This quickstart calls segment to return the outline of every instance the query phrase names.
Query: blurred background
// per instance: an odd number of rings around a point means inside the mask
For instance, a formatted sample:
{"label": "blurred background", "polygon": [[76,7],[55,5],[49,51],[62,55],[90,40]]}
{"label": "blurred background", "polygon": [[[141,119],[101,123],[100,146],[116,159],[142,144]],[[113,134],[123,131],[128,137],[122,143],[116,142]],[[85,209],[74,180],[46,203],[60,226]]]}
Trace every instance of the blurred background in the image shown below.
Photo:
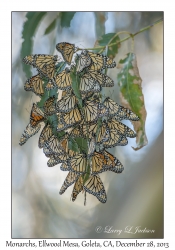
{"label": "blurred background", "polygon": [[[23,146],[19,146],[19,140],[29,121],[32,103],[39,100],[32,92],[26,92],[23,87],[27,78],[22,65],[21,50],[23,41],[22,34],[27,12],[12,12],[12,238],[131,238],[163,238],[163,164],[164,160],[163,121],[163,23],[158,24],[150,29],[136,36],[134,49],[141,78],[147,113],[146,126],[146,132],[149,144],[136,152],[130,146],[136,146],[135,139],[129,139],[128,145],[124,147],[116,147],[109,150],[124,164],[124,172],[120,175],[110,172],[105,172],[99,175],[103,181],[107,194],[107,204],[101,204],[93,195],[87,194],[87,203],[84,207],[84,194],[80,193],[74,203],[70,201],[72,186],[62,195],[58,193],[67,173],[60,170],[59,165],[52,168],[47,168],[47,159],[42,150],[38,148],[38,140],[40,132],[28,140]],[[81,12],[71,13],[72,17],[67,21],[62,18],[65,13],[57,12],[48,12],[43,14],[36,27],[36,19],[30,27],[24,27],[28,33],[35,27],[32,40],[28,41],[33,44],[31,54],[56,54],[62,56],[54,47],[59,42],[70,42],[82,48],[94,47],[95,42],[100,35],[113,32],[126,31],[134,33],[158,20],[163,17],[163,12]],[[118,84],[116,80],[119,70],[116,68],[108,71],[108,75],[114,80],[116,85],[103,93],[110,97],[120,104]],[[131,49],[131,40],[122,43],[118,55],[114,58],[117,64]],[[140,225],[140,229],[155,230],[155,233],[128,233],[124,232],[127,226],[135,228]],[[107,225],[114,230],[122,230],[122,234],[99,232],[94,231],[98,225],[104,229]],[[31,68],[32,76],[37,72]],[[128,126],[132,127],[131,122],[125,122]],[[127,37],[123,33],[120,38]]]}

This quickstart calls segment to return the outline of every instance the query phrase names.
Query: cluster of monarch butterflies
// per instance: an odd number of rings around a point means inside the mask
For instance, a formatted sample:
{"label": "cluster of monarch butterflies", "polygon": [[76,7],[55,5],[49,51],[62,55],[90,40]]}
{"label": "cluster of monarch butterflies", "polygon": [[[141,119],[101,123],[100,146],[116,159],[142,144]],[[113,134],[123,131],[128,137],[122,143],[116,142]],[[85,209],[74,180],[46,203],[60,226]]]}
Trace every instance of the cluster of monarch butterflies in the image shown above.
{"label": "cluster of monarch butterflies", "polygon": [[[128,144],[127,137],[131,138],[136,137],[136,133],[120,121],[124,119],[136,121],[140,118],[130,110],[121,106],[108,97],[102,100],[101,91],[102,87],[114,87],[114,81],[109,77],[103,73],[104,69],[109,68],[113,68],[117,65],[113,60],[103,55],[84,50],[80,54],[76,54],[73,65],[72,62],[73,54],[79,50],[73,44],[63,42],[56,45],[56,49],[62,54],[64,61],[58,62],[58,55],[29,55],[24,58],[23,62],[32,66],[37,69],[38,74],[27,80],[24,86],[25,91],[32,91],[41,98],[40,102],[33,104],[30,115],[30,121],[22,135],[19,144],[22,145],[32,136],[41,130],[41,124],[44,124],[39,139],[38,146],[43,149],[45,156],[49,158],[47,164],[49,168],[61,163],[60,169],[63,171],[69,171],[59,193],[63,194],[69,186],[74,184],[71,198],[74,202],[81,191],[85,192],[85,203],[86,201],[86,192],[95,196],[100,202],[104,203],[108,200],[105,189],[99,174],[105,171],[111,171],[115,173],[122,173],[124,168],[121,162],[106,149],[116,146],[124,146]],[[62,97],[58,101],[58,91],[62,93]]]}

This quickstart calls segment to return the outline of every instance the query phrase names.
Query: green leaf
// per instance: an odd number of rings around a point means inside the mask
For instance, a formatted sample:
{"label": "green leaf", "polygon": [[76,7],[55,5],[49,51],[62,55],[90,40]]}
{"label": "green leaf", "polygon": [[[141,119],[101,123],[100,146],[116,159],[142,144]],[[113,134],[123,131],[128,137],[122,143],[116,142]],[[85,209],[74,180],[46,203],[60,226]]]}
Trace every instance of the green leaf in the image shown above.
{"label": "green leaf", "polygon": [[62,12],[60,13],[61,21],[61,26],[62,28],[66,27],[70,27],[71,20],[72,20],[76,12]]}
{"label": "green leaf", "polygon": [[81,137],[76,137],[74,138],[79,148],[81,153],[84,151],[87,155],[88,149],[88,140]]}
{"label": "green leaf", "polygon": [[75,152],[79,152],[80,151],[77,143],[74,138],[69,137],[68,146],[68,148]]}
{"label": "green leaf", "polygon": [[55,65],[55,74],[57,74],[64,70],[65,66],[67,65],[66,62],[62,61],[60,62],[59,63]]}
{"label": "green leaf", "polygon": [[52,29],[53,31],[56,25],[57,18],[55,19],[54,19],[52,23],[46,28],[44,35],[49,34],[51,31],[52,33]]}
{"label": "green leaf", "polygon": [[[27,21],[24,24],[23,28],[22,37],[24,40],[22,44],[21,53],[21,59],[25,58],[24,57],[32,54],[33,44],[33,37],[37,30],[38,26],[42,19],[46,14],[48,12],[28,12],[26,16],[27,17]],[[30,66],[23,63],[23,69],[28,79],[32,75],[31,73]]]}
{"label": "green leaf", "polygon": [[137,133],[136,144],[137,142],[137,148],[132,147],[134,150],[138,150],[147,144],[148,142],[146,135],[145,129],[146,111],[144,101],[144,97],[142,91],[142,85],[141,87],[142,80],[139,74],[139,71],[137,65],[136,57],[134,53],[128,53],[125,58],[120,60],[118,66],[116,67],[121,70],[117,77],[118,83],[120,87],[120,92],[121,102],[124,106],[125,107],[130,109],[136,114],[139,116],[140,120],[132,122],[135,130]]}
{"label": "green leaf", "polygon": [[75,68],[71,71],[70,75],[72,82],[72,88],[74,92],[74,93],[77,98],[79,102],[80,107],[82,107],[82,101],[81,94],[79,89],[80,79],[79,75],[76,74],[76,68],[74,67]]}
{"label": "green leaf", "polygon": [[[117,54],[120,47],[121,46],[119,42],[120,42],[120,39],[118,35],[115,34],[117,33],[110,33],[106,34],[100,37],[95,43],[95,47],[104,46],[108,46],[107,53],[106,55],[111,58],[113,59]],[[98,52],[98,53],[103,51],[103,49],[98,49],[94,52]],[[110,46],[108,45],[113,44],[115,45]]]}

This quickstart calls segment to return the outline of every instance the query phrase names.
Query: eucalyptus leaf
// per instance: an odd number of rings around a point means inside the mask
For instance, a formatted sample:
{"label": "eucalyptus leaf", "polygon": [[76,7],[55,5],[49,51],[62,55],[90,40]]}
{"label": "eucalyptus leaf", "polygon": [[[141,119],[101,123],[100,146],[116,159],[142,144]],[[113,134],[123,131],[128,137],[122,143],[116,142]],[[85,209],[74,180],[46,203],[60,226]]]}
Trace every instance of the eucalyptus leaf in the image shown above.
{"label": "eucalyptus leaf", "polygon": [[133,147],[134,150],[138,150],[147,144],[148,142],[145,130],[145,122],[147,113],[146,112],[144,101],[144,97],[142,91],[142,85],[141,87],[142,80],[139,74],[139,71],[137,66],[136,55],[133,53],[128,53],[125,58],[120,60],[117,67],[121,70],[117,77],[118,83],[120,87],[120,96],[121,102],[123,106],[132,110],[135,114],[139,116],[140,120],[132,122],[135,130],[137,133],[136,141],[137,145],[136,149]]}
{"label": "eucalyptus leaf", "polygon": [[76,137],[74,138],[79,148],[81,153],[84,152],[87,154],[88,150],[88,140],[81,137]]}
{"label": "eucalyptus leaf", "polygon": [[50,25],[46,28],[44,35],[46,35],[53,31],[56,26],[56,23],[57,19],[58,18],[54,19]]}
{"label": "eucalyptus leaf", "polygon": [[82,100],[80,91],[79,86],[80,82],[80,78],[78,74],[77,75],[75,70],[74,70],[72,71],[71,71],[70,75],[72,82],[72,88],[74,92],[74,93],[77,98],[79,102],[80,107],[82,107]]}
{"label": "eucalyptus leaf", "polygon": [[76,12],[62,12],[60,13],[61,21],[61,26],[62,28],[66,27],[70,27],[71,20],[72,20]]}
{"label": "eucalyptus leaf", "polygon": [[[33,37],[35,34],[37,30],[38,26],[42,20],[42,18],[48,13],[46,12],[28,12],[26,16],[27,19],[23,26],[22,37],[24,40],[22,44],[21,53],[21,59],[25,58],[24,57],[32,54],[33,46]],[[25,73],[27,78],[31,77],[32,73],[31,74],[30,66],[23,63],[23,69]]]}
{"label": "eucalyptus leaf", "polygon": [[74,138],[69,137],[68,146],[68,148],[75,152],[79,152],[79,148],[77,143]]}

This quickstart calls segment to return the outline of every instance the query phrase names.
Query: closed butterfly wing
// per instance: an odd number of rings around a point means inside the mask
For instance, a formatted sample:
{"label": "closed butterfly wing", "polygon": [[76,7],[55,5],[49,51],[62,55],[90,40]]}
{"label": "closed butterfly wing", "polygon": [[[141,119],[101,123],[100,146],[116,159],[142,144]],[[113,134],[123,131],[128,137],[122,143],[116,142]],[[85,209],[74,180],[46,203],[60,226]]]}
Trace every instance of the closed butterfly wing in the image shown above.
{"label": "closed butterfly wing", "polygon": [[51,96],[53,97],[49,97],[45,102],[43,108],[46,115],[49,116],[54,114],[58,111],[56,111],[55,100],[56,99],[55,96]]}
{"label": "closed butterfly wing", "polygon": [[39,124],[35,126],[37,127],[32,127],[30,123],[29,123],[23,133],[20,139],[19,144],[20,145],[22,146],[28,139],[37,133],[38,133],[39,129],[40,131],[41,125]]}
{"label": "closed butterfly wing", "polygon": [[103,145],[106,148],[108,148],[116,146],[123,146],[127,145],[128,142],[126,137],[125,137],[118,133],[118,131],[114,129],[111,129],[109,132],[110,136],[108,140],[109,141],[104,142]]}
{"label": "closed butterfly wing", "polygon": [[95,174],[100,173],[104,171],[106,171],[102,168],[107,164],[107,161],[103,153],[95,152],[94,153],[91,160],[92,160],[92,173]]}
{"label": "closed butterfly wing", "polygon": [[99,109],[100,111],[99,107],[99,103],[94,101],[86,101],[84,106],[83,108],[84,118],[85,122],[89,123],[94,121],[97,120],[100,116]]}
{"label": "closed butterfly wing", "polygon": [[118,174],[123,172],[124,168],[121,162],[115,157],[111,154],[105,150],[104,149],[103,153],[106,159],[106,164],[102,167],[106,170],[104,171],[109,170],[113,172],[118,173]]}
{"label": "closed butterfly wing", "polygon": [[68,145],[69,135],[70,134],[66,133],[65,134],[60,141],[60,145],[61,147],[64,151],[65,152],[68,154],[69,148],[68,150]]}
{"label": "closed butterfly wing", "polygon": [[60,141],[58,139],[55,135],[51,135],[53,136],[45,143],[45,147],[47,147],[52,153],[53,154],[57,155],[61,155],[65,153],[61,145],[60,146]]}
{"label": "closed butterfly wing", "polygon": [[70,112],[73,108],[74,110],[76,103],[77,105],[77,100],[75,95],[71,93],[71,94],[66,95],[59,100],[56,105],[56,108],[58,112]]}
{"label": "closed butterfly wing", "polygon": [[83,186],[86,191],[91,194],[95,196],[100,202],[105,203],[107,200],[107,196],[105,191],[104,186],[99,176],[97,175],[91,175],[87,181],[85,182],[84,186]]}
{"label": "closed butterfly wing", "polygon": [[58,89],[65,90],[67,90],[71,88],[72,82],[70,75],[70,70],[66,68],[65,70],[64,70],[60,73],[55,76],[55,85],[56,85]]}
{"label": "closed butterfly wing", "polygon": [[91,77],[97,81],[95,82],[98,82],[99,83],[101,87],[113,87],[114,85],[114,81],[109,77],[108,76],[97,71],[91,70],[88,71],[88,72]]}
{"label": "closed butterfly wing", "polygon": [[68,164],[70,168],[70,170],[77,173],[81,173],[81,174],[86,172],[87,163],[87,159],[85,154],[80,154],[80,153],[76,155],[69,160]]}
{"label": "closed butterfly wing", "polygon": [[117,115],[117,119],[119,117],[120,119],[124,119],[128,120],[137,121],[139,120],[139,117],[133,112],[129,109],[127,108],[125,108],[121,106],[121,107]]}
{"label": "closed butterfly wing", "polygon": [[108,107],[108,115],[111,116],[116,116],[116,118],[120,120],[125,119],[135,121],[139,120],[139,117],[130,110],[121,106],[108,97],[104,100],[103,104],[107,109]]}
{"label": "closed butterfly wing", "polygon": [[58,43],[56,46],[56,48],[62,55],[67,64],[69,64],[70,66],[72,59],[73,55],[75,51],[75,46],[76,45],[65,42],[60,42],[62,43]]}
{"label": "closed butterfly wing", "polygon": [[35,67],[35,61],[36,55],[31,55],[27,56],[23,58],[23,62],[26,64],[28,64],[34,67]]}
{"label": "closed butterfly wing", "polygon": [[70,135],[72,138],[79,137],[83,137],[83,134],[81,126],[78,124],[76,127],[71,130]]}
{"label": "closed butterfly wing", "polygon": [[92,63],[89,67],[89,70],[92,70],[97,71],[102,70],[106,68],[114,68],[116,65],[115,61],[114,61],[111,59],[107,57],[100,54],[97,54],[92,52],[88,52],[88,54],[90,57],[92,61]]}
{"label": "closed butterfly wing", "polygon": [[36,75],[27,80],[24,86],[24,89],[27,91],[33,91],[36,95],[41,96],[44,94],[43,83],[44,83],[40,75],[38,75],[40,74]]}
{"label": "closed butterfly wing", "polygon": [[76,71],[79,73],[83,71],[83,70],[89,66],[90,66],[91,62],[92,62],[90,56],[89,56],[87,51],[85,50],[83,50],[81,54],[79,56],[77,55],[78,57],[78,61]]}
{"label": "closed butterfly wing", "polygon": [[53,157],[55,156],[51,156],[47,163],[47,166],[50,167],[54,167],[54,166],[59,164],[60,162]]}
{"label": "closed butterfly wing", "polygon": [[77,173],[73,172],[69,172],[66,178],[65,179],[65,180],[60,190],[59,194],[61,195],[65,192],[68,187],[72,185],[76,180],[77,182],[77,180],[79,176]]}
{"label": "closed butterfly wing", "polygon": [[97,131],[98,124],[97,122],[93,122],[88,124],[85,124],[84,121],[81,125],[80,123],[80,127],[82,131],[82,136],[85,138],[89,137],[87,138],[92,139],[93,137],[93,133],[96,133]]}
{"label": "closed butterfly wing", "polygon": [[60,167],[61,170],[64,171],[70,171],[70,168],[67,162],[65,162],[67,163],[63,162]]}
{"label": "closed butterfly wing", "polygon": [[106,123],[103,122],[100,128],[98,133],[97,134],[97,143],[102,143],[106,141],[108,141],[109,137],[110,137],[109,130],[109,129]]}
{"label": "closed butterfly wing", "polygon": [[112,119],[108,119],[108,126],[110,129],[114,129],[118,131],[118,132],[124,136],[126,136],[132,138],[136,137],[136,133],[131,129],[127,126],[119,121],[115,118],[110,118]]}
{"label": "closed butterfly wing", "polygon": [[90,76],[91,75],[87,73],[85,74],[81,77],[80,84],[79,88],[81,93],[96,92],[100,92],[101,88],[97,81]]}
{"label": "closed butterfly wing", "polygon": [[43,153],[44,153],[46,157],[50,158],[50,157],[54,156],[53,151],[52,153],[51,149],[44,145],[43,148]]}
{"label": "closed butterfly wing", "polygon": [[83,189],[83,179],[81,175],[80,175],[74,185],[74,187],[72,193],[72,201],[75,201],[78,195]]}
{"label": "closed butterfly wing", "polygon": [[68,127],[73,126],[73,125],[78,123],[81,122],[81,116],[80,112],[78,108],[76,108],[67,113],[62,116],[62,120],[66,127]]}
{"label": "closed butterfly wing", "polygon": [[33,104],[30,116],[30,123],[32,127],[36,127],[38,124],[39,123],[44,121],[45,120],[45,116],[41,109],[40,110],[34,102]]}
{"label": "closed butterfly wing", "polygon": [[49,55],[36,55],[35,60],[35,66],[41,74],[42,74],[50,79],[53,79],[55,71],[55,64],[57,60],[58,56],[56,54],[55,56]]}
{"label": "closed butterfly wing", "polygon": [[50,124],[46,124],[41,133],[39,137],[39,139],[38,144],[39,148],[43,148],[46,142],[49,141],[49,140],[53,134],[51,125]]}

